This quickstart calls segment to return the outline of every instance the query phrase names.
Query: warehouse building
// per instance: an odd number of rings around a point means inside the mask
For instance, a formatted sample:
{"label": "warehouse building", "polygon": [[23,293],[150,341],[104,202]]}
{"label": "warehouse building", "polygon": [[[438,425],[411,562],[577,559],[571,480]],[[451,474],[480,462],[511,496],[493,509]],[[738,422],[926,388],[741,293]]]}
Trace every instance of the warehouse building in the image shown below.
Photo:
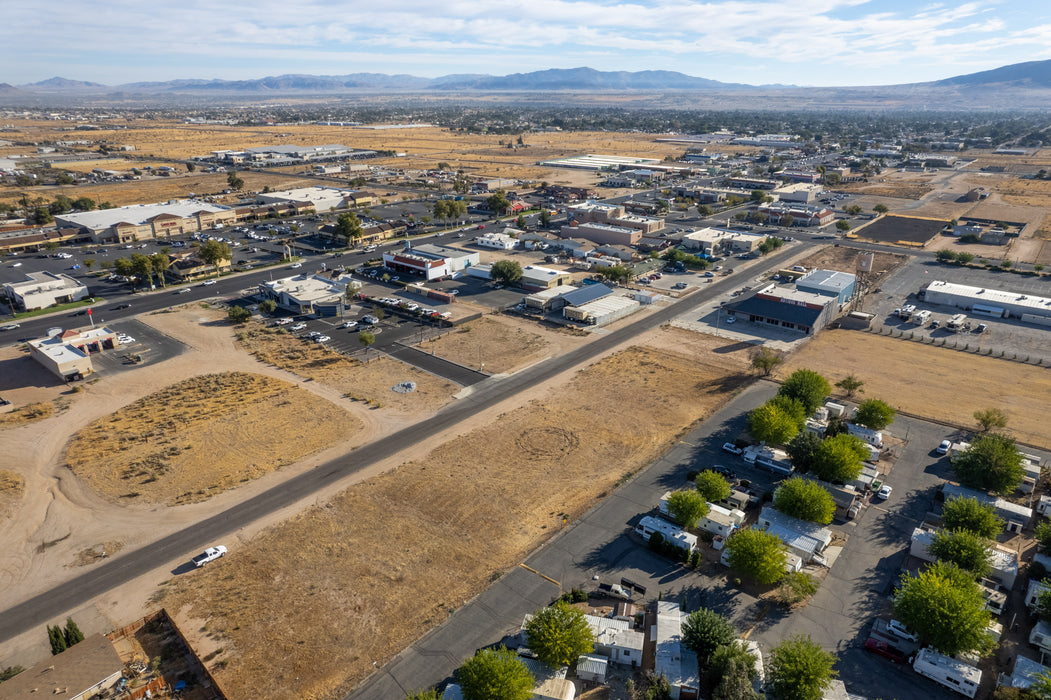
{"label": "warehouse building", "polygon": [[727,304],[723,307],[737,318],[744,317],[753,322],[802,332],[808,335],[815,333],[829,324],[840,308],[836,299],[820,294],[793,289],[780,289],[773,285],[769,286],[740,301]]}
{"label": "warehouse building", "polygon": [[123,243],[160,238],[168,238],[178,235],[203,231],[235,223],[239,220],[239,213],[231,208],[190,199],[192,200],[172,200],[166,203],[136,205],[86,212],[73,212],[55,216],[57,227],[71,227],[88,231],[91,235],[94,243]]}
{"label": "warehouse building", "polygon": [[407,273],[422,277],[427,280],[433,280],[451,276],[480,263],[480,253],[470,252],[451,247],[429,244],[425,244],[414,248],[407,242],[405,248],[401,251],[384,252],[382,257],[385,268],[394,272]]}
{"label": "warehouse building", "polygon": [[579,288],[573,285],[560,285],[528,295],[523,298],[523,303],[529,309],[542,312],[558,310],[565,306],[565,295],[571,292],[578,290]]}
{"label": "warehouse building", "polygon": [[583,239],[599,245],[626,245],[631,246],[636,245],[642,236],[642,231],[622,226],[602,223],[589,222],[568,226],[561,227],[560,234],[564,239]]}
{"label": "warehouse building", "polygon": [[798,278],[795,285],[798,290],[831,297],[835,297],[840,305],[847,303],[854,293],[857,279],[854,274],[831,270],[815,269]]}
{"label": "warehouse building", "polygon": [[[563,310],[563,316],[568,320],[595,326],[603,326],[625,317],[639,310],[641,306],[639,302],[627,297],[609,295],[578,306],[566,306]],[[588,288],[583,288],[578,291],[583,291]]]}
{"label": "warehouse building", "polygon": [[569,284],[573,277],[567,272],[534,265],[530,265],[523,268],[523,275],[518,285],[527,291],[537,292],[546,289]]}
{"label": "warehouse building", "polygon": [[279,204],[295,206],[297,211],[301,213],[312,209],[317,212],[325,212],[347,206],[349,196],[354,194],[350,191],[331,187],[323,187],[317,186],[265,193],[261,193],[256,196],[256,202],[260,204]]}
{"label": "warehouse building", "polygon": [[1042,325],[1051,325],[1051,299],[1047,298],[993,289],[976,287],[941,281],[933,281],[921,287],[920,296],[926,303],[958,307],[967,310],[976,315],[1000,318],[1014,317],[1026,321]]}
{"label": "warehouse building", "polygon": [[3,284],[3,290],[16,311],[28,311],[45,308],[57,304],[82,300],[89,296],[88,288],[66,274],[43,271],[27,273],[24,281]]}

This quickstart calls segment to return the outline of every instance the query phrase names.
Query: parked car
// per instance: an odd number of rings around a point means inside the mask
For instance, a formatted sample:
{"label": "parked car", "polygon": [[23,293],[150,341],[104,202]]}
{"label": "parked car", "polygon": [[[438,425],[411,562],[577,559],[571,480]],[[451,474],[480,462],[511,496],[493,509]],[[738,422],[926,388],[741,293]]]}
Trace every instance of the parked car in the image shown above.
{"label": "parked car", "polygon": [[598,584],[598,590],[601,595],[627,601],[632,601],[632,591],[619,584]]}
{"label": "parked car", "polygon": [[322,343],[330,341],[332,339],[326,335],[318,335],[312,339],[317,343]]}
{"label": "parked car", "polygon": [[882,500],[887,500],[890,496],[893,490],[891,486],[887,484],[883,484],[876,495]]}
{"label": "parked car", "polygon": [[946,439],[941,441],[936,449],[937,454],[943,455],[947,454],[952,444],[950,440]]}
{"label": "parked car", "polygon": [[976,326],[974,333],[983,333],[987,328],[987,324],[983,323],[981,323]]}
{"label": "parked car", "polygon": [[730,316],[726,319],[726,323],[729,324],[735,323],[736,319],[735,316]]}
{"label": "parked car", "polygon": [[341,328],[346,329],[353,329],[357,327],[358,323],[357,321],[347,321],[341,325]]}
{"label": "parked car", "polygon": [[302,267],[302,263],[296,263],[292,264],[289,269],[298,269]]}
{"label": "parked car", "polygon": [[280,318],[275,321],[275,325],[281,326],[293,323],[293,318],[283,317],[285,318]]}
{"label": "parked car", "polygon": [[303,322],[299,322],[291,326],[290,329],[291,331],[296,332],[300,331],[306,328],[307,324]]}
{"label": "parked car", "polygon": [[722,445],[723,450],[735,455],[740,455],[743,453],[743,449],[737,446],[731,442],[727,442]]}
{"label": "parked car", "polygon": [[887,628],[890,633],[900,638],[914,643],[918,641],[917,636],[910,631],[908,629],[904,624],[897,620],[891,619],[887,625]]}
{"label": "parked car", "polygon": [[894,647],[883,641],[870,637],[865,641],[864,646],[865,650],[884,657],[896,663],[906,663],[906,656],[904,652]]}
{"label": "parked car", "polygon": [[208,563],[223,557],[227,552],[227,548],[221,544],[217,546],[208,548],[202,553],[192,558],[192,561],[195,567],[201,567]]}

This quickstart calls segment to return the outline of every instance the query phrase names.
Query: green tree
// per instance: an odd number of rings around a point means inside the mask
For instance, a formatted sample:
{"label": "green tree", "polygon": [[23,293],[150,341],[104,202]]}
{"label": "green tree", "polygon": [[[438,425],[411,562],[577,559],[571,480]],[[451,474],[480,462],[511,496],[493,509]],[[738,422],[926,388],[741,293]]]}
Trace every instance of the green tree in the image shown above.
{"label": "green tree", "polygon": [[[942,521],[945,527],[950,530],[961,530],[971,532],[981,537],[991,539],[996,537],[1002,530],[1004,522],[997,514],[995,508],[990,504],[983,503],[972,497],[958,497],[947,500],[944,505],[942,513]],[[1051,525],[1044,523],[1048,528],[1048,535],[1051,536]]]}
{"label": "green tree", "polygon": [[56,655],[66,650],[67,646],[63,629],[57,625],[55,626],[48,626],[47,628],[52,654]]}
{"label": "green tree", "polygon": [[970,448],[956,453],[952,456],[952,466],[961,483],[968,487],[1004,495],[1011,493],[1020,485],[1025,475],[1021,455],[1015,446],[1015,441],[1008,436],[998,433],[987,433],[978,436],[973,440]]}
{"label": "green tree", "polygon": [[829,383],[823,376],[814,371],[806,369],[800,369],[793,372],[783,383],[778,393],[785,396],[799,400],[805,407],[808,415],[813,413],[822,403],[831,390]]}
{"label": "green tree", "polygon": [[862,206],[855,204],[844,207],[845,212],[851,215],[856,215],[862,213]]}
{"label": "green tree", "polygon": [[827,481],[836,481],[845,482],[854,480],[860,475],[863,461],[868,458],[869,452],[867,446],[858,438],[848,434],[841,434],[824,439],[815,452],[811,469],[820,478]]}
{"label": "green tree", "polygon": [[54,217],[48,208],[49,207],[42,206],[40,207],[36,207],[32,215],[33,222],[39,225],[42,225],[54,222]]}
{"label": "green tree", "polygon": [[971,651],[984,652],[991,648],[992,640],[986,629],[991,619],[980,587],[970,574],[949,563],[939,561],[915,576],[904,574],[894,600],[895,616],[919,637],[922,643],[929,644],[944,654],[951,655]]}
{"label": "green tree", "polygon": [[632,277],[632,271],[627,266],[617,264],[609,266],[601,267],[596,270],[596,274],[608,281],[620,283],[626,282]]}
{"label": "green tree", "polygon": [[740,641],[735,640],[718,648],[711,656],[707,672],[709,683],[712,687],[711,700],[758,700],[760,696],[753,690],[753,681],[757,678],[756,659]]}
{"label": "green tree", "polygon": [[1044,671],[1034,677],[1028,690],[1041,700],[1051,700],[1051,671]]}
{"label": "green tree", "polygon": [[772,534],[762,530],[747,529],[738,531],[728,539],[725,545],[728,551],[728,561],[731,568],[751,578],[761,584],[775,584],[784,577],[787,559],[784,545],[780,539]]}
{"label": "green tree", "polygon": [[0,683],[1,683],[14,677],[25,670],[24,666],[17,665],[4,668],[0,673]]}
{"label": "green tree", "polygon": [[515,227],[520,230],[526,230],[528,223],[524,214],[519,214],[515,222]]}
{"label": "green tree", "polygon": [[522,279],[523,271],[519,262],[514,260],[501,260],[492,264],[490,274],[490,278],[494,281],[509,286],[514,286]]}
{"label": "green tree", "polygon": [[851,224],[846,220],[842,219],[837,221],[835,225],[837,230],[844,232],[851,230]]}
{"label": "green tree", "polygon": [[352,212],[346,212],[339,215],[335,225],[335,234],[342,239],[349,245],[360,239],[364,234],[364,230],[358,217]]}
{"label": "green tree", "polygon": [[764,191],[756,189],[758,190],[752,190],[750,196],[750,201],[754,203],[761,203],[765,201],[766,195]]}
{"label": "green tree", "polygon": [[73,176],[66,172],[62,172],[57,175],[56,180],[56,184],[62,186],[74,184],[75,180]]}
{"label": "green tree", "polygon": [[367,356],[368,351],[375,342],[375,335],[368,331],[361,331],[358,335],[359,343],[365,347]]}
{"label": "green tree", "polygon": [[873,206],[872,210],[876,213],[881,214],[886,214],[889,210],[887,206],[881,203],[877,203],[877,204]]}
{"label": "green tree", "polygon": [[795,219],[792,215],[786,214],[780,217],[780,225],[790,228],[794,226]]}
{"label": "green tree", "polygon": [[433,209],[433,215],[435,219],[446,221],[451,218],[449,210],[449,204],[451,200],[440,199],[435,202]]}
{"label": "green tree", "polygon": [[93,211],[96,207],[96,202],[92,199],[88,197],[81,197],[73,200],[73,208],[79,211]]}
{"label": "green tree", "polygon": [[149,256],[137,253],[131,254],[131,264],[135,274],[144,279],[147,285],[152,286],[154,269],[152,261]]}
{"label": "green tree", "polygon": [[197,256],[207,265],[215,266],[215,276],[219,277],[219,267],[221,262],[225,260],[230,260],[232,255],[229,244],[212,239],[204,242],[197,251]]}
{"label": "green tree", "polygon": [[157,277],[160,282],[162,287],[166,288],[166,283],[165,274],[171,262],[170,256],[166,253],[162,252],[158,252],[149,256],[151,267],[153,272]]}
{"label": "green tree", "polygon": [[930,554],[940,560],[954,564],[961,569],[969,572],[977,579],[985,577],[991,569],[989,542],[986,538],[966,530],[941,530],[934,536],[929,547]]}
{"label": "green tree", "polygon": [[760,346],[753,349],[750,354],[751,365],[754,370],[761,373],[764,376],[769,376],[774,368],[783,362],[784,356],[782,352],[765,346]]}
{"label": "green tree", "polygon": [[732,624],[722,615],[708,608],[701,608],[690,613],[681,626],[682,643],[697,654],[702,663],[705,663],[718,648],[729,644],[735,640],[736,634]]}
{"label": "green tree", "polygon": [[814,579],[805,572],[799,571],[786,574],[779,587],[778,596],[783,604],[790,606],[803,601],[817,592],[818,586]]}
{"label": "green tree", "polygon": [[784,444],[790,441],[800,431],[795,418],[780,407],[771,403],[766,403],[749,412],[748,429],[750,435],[758,441],[773,444]]}
{"label": "green tree", "polygon": [[540,226],[546,229],[550,225],[551,219],[551,215],[550,211],[546,209],[542,209],[539,215],[539,222]]}
{"label": "green tree", "polygon": [[700,472],[695,479],[695,484],[698,491],[705,500],[709,502],[716,502],[721,501],[729,497],[732,490],[731,486],[724,476],[712,470],[705,470]]}
{"label": "green tree", "polygon": [[481,649],[458,669],[457,676],[465,700],[529,700],[533,695],[535,679],[514,651],[502,647],[498,649]]}
{"label": "green tree", "polygon": [[672,492],[667,499],[668,512],[678,522],[688,528],[694,528],[700,520],[708,514],[709,507],[705,499],[696,489],[693,490],[681,490]]}
{"label": "green tree", "polygon": [[781,395],[775,395],[766,403],[778,408],[791,417],[800,431],[806,426],[807,412],[804,406],[796,399]]}
{"label": "green tree", "polygon": [[236,190],[242,190],[245,185],[244,180],[238,176],[236,172],[230,171],[227,176],[227,181],[231,189]]}
{"label": "green tree", "polygon": [[228,310],[228,320],[234,323],[240,324],[246,322],[251,318],[252,314],[247,308],[240,306],[231,306]]}
{"label": "green tree", "polygon": [[511,202],[507,199],[506,194],[503,190],[496,190],[498,191],[486,198],[486,204],[490,211],[491,211],[498,215],[503,215],[511,204]]}
{"label": "green tree", "polygon": [[580,656],[594,650],[594,635],[583,613],[560,599],[554,605],[538,610],[526,624],[527,644],[542,662],[556,668],[570,665]]}
{"label": "green tree", "polygon": [[801,635],[785,640],[771,651],[768,673],[768,686],[772,693],[781,700],[821,700],[824,695],[824,690],[839,673],[834,669],[836,657],[813,642],[810,637]]}
{"label": "green tree", "polygon": [[999,408],[978,409],[972,414],[983,432],[987,432],[995,428],[1000,429],[1006,428],[1008,420],[1006,413]]}
{"label": "green tree", "polygon": [[443,700],[444,695],[433,688],[431,689],[410,692],[406,697],[405,700]]}
{"label": "green tree", "polygon": [[271,299],[265,299],[259,303],[259,310],[266,314],[270,314],[274,313],[277,309],[277,304],[275,300]]}
{"label": "green tree", "polygon": [[853,419],[854,423],[873,430],[882,430],[892,423],[896,415],[896,410],[880,399],[873,398],[862,401],[859,405]]}
{"label": "green tree", "polygon": [[67,647],[70,647],[84,640],[84,636],[78,626],[70,616],[67,621],[63,635],[65,639]]}
{"label": "green tree", "polygon": [[851,373],[834,385],[842,390],[843,390],[847,398],[851,398],[856,393],[863,393],[863,389],[861,388],[865,383],[852,374]]}
{"label": "green tree", "polygon": [[124,258],[118,258],[114,260],[114,270],[117,275],[124,277],[129,277],[135,274],[135,270],[131,260]]}
{"label": "green tree", "polygon": [[1034,534],[1037,541],[1044,552],[1047,552],[1051,551],[1051,522],[1047,522],[1045,521],[1036,526]]}
{"label": "green tree", "polygon": [[779,485],[775,491],[773,503],[777,510],[789,516],[825,525],[831,523],[835,512],[835,503],[830,493],[819,484],[811,480],[800,477],[792,477]]}
{"label": "green tree", "polygon": [[1032,612],[1041,620],[1047,622],[1051,622],[1051,590],[1043,590],[1038,595]]}
{"label": "green tree", "polygon": [[710,206],[705,204],[701,204],[697,206],[697,211],[700,216],[704,217],[708,217],[712,215],[713,211]]}
{"label": "green tree", "polygon": [[186,166],[188,172],[195,172],[196,168],[196,164],[192,162],[188,162],[187,161]]}
{"label": "green tree", "polygon": [[816,433],[809,431],[802,431],[786,445],[786,451],[789,455],[794,468],[799,472],[806,473],[812,469],[816,453],[822,442],[822,438]]}

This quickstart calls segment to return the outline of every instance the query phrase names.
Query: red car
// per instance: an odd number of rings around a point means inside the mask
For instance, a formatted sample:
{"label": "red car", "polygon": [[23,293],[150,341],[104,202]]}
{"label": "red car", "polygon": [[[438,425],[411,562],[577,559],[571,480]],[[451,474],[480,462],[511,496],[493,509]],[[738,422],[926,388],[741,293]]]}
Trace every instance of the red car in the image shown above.
{"label": "red car", "polygon": [[906,659],[904,652],[894,647],[883,641],[870,637],[865,641],[864,648],[869,651],[886,658],[896,663],[905,663]]}

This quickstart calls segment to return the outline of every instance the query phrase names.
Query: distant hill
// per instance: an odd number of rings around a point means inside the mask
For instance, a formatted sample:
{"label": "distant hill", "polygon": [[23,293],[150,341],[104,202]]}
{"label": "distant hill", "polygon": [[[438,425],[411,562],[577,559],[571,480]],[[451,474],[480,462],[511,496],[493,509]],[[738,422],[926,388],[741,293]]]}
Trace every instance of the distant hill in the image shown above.
{"label": "distant hill", "polygon": [[641,90],[663,89],[688,90],[729,89],[751,87],[740,84],[732,84],[704,78],[694,77],[671,71],[607,72],[584,67],[569,69],[555,69],[502,76],[476,76],[470,77],[452,76],[436,79],[435,88],[442,89],[452,87],[462,89],[487,90]]}
{"label": "distant hill", "polygon": [[52,77],[52,78],[27,85],[20,86],[24,89],[34,90],[59,91],[92,89],[108,89],[108,86],[98,83],[66,79],[61,77]]}
{"label": "distant hill", "polygon": [[0,95],[11,95],[24,94],[23,91],[16,87],[7,83],[0,83]]}
{"label": "distant hill", "polygon": [[1051,60],[1027,62],[1005,66],[990,70],[958,76],[930,83],[936,86],[998,86],[1051,88]]}

